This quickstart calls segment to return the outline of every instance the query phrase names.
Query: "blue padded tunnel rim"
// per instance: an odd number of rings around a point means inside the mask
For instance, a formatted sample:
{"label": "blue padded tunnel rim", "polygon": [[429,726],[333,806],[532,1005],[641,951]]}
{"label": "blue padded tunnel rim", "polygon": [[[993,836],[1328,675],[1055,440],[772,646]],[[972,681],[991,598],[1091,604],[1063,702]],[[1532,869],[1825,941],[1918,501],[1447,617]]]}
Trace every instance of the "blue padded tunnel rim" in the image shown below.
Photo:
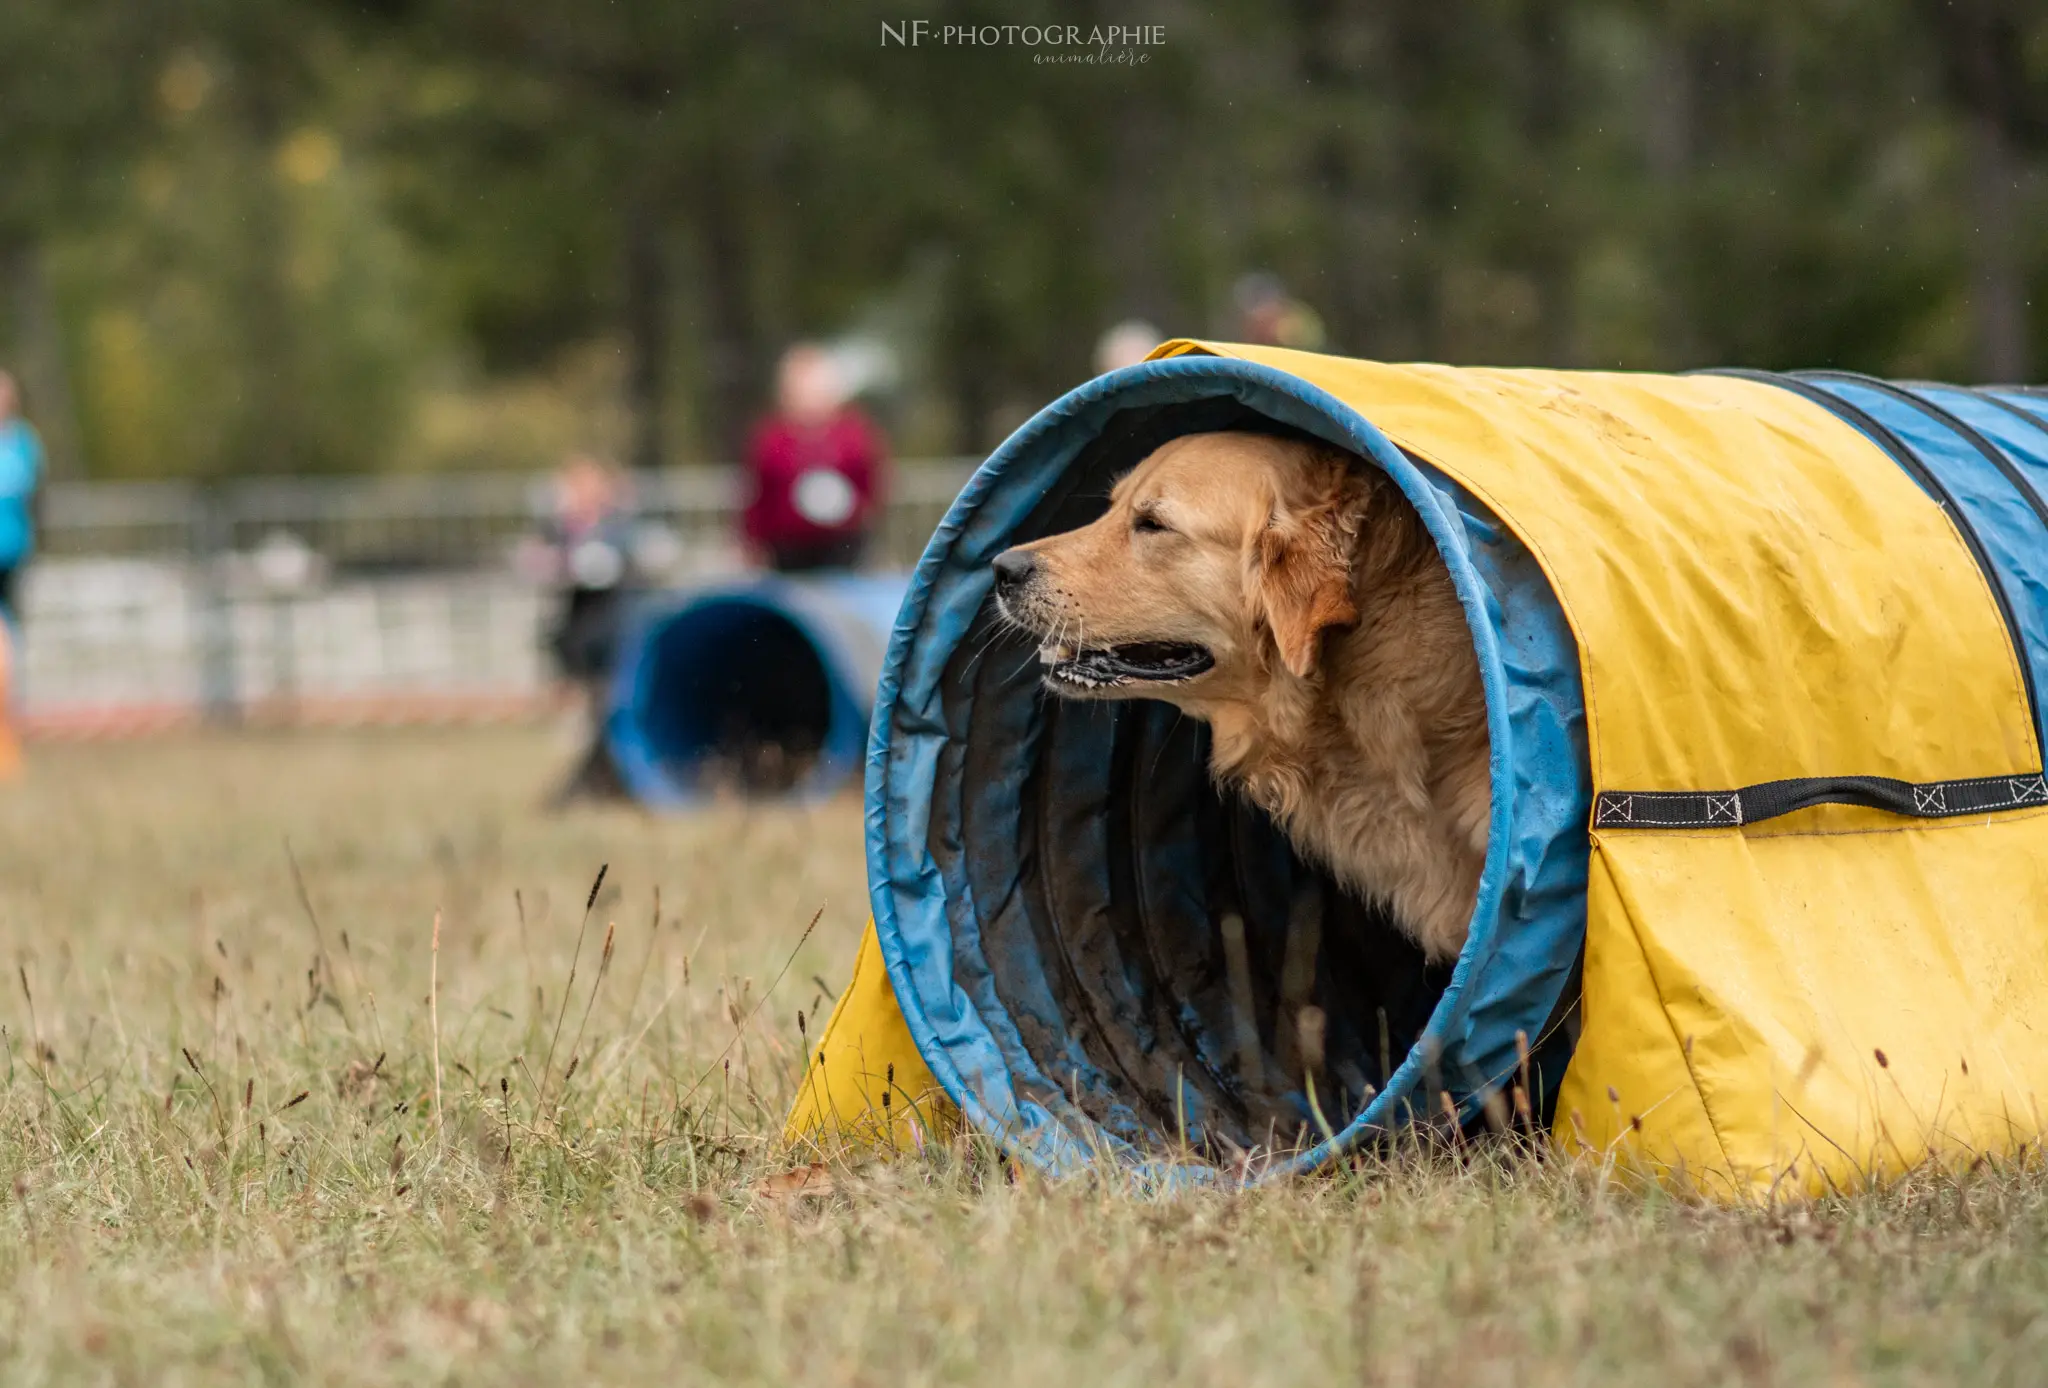
{"label": "blue padded tunnel rim", "polygon": [[[898,909],[935,908],[943,931],[943,889],[924,837],[929,823],[915,785],[898,785],[898,724],[909,723],[911,739],[945,736],[931,716],[946,661],[915,658],[929,619],[945,624],[956,642],[987,595],[986,554],[974,550],[1000,541],[1043,500],[1063,470],[1121,409],[1225,396],[1361,454],[1382,468],[1416,508],[1451,573],[1479,657],[1491,738],[1489,843],[1470,934],[1423,1034],[1372,1101],[1333,1137],[1261,1174],[1271,1179],[1318,1166],[1376,1133],[1390,1131],[1426,1073],[1446,1060],[1445,1047],[1468,1013],[1472,988],[1495,958],[1514,803],[1514,753],[1499,638],[1487,610],[1488,594],[1464,546],[1461,524],[1434,483],[1372,424],[1330,393],[1275,368],[1227,357],[1189,356],[1139,364],[1091,381],[1040,411],[983,464],[954,502],[914,573],[891,638],[870,728],[865,811],[871,902],[881,951],[906,1025],[939,1084],[976,1127],[993,1135],[1014,1155],[1057,1172],[1088,1165],[1090,1153],[1062,1128],[1027,1134],[990,1111],[960,1068],[953,1047],[971,1046],[978,1068],[1005,1069],[991,1036],[947,969],[933,969],[932,950],[909,941]],[[1142,1163],[1136,1174],[1169,1181],[1216,1177],[1214,1169]],[[928,1011],[927,981],[947,1003],[959,1035],[950,1046]],[[1002,505],[993,518],[980,513],[993,501]]]}
{"label": "blue padded tunnel rim", "polygon": [[678,623],[740,611],[782,619],[811,646],[828,686],[829,722],[816,763],[794,790],[794,799],[807,802],[827,798],[840,787],[860,757],[863,727],[857,676],[846,653],[837,649],[832,634],[806,612],[797,589],[778,579],[756,580],[713,586],[645,606],[635,614],[622,649],[625,654],[611,680],[603,735],[623,780],[637,799],[656,808],[677,809],[704,803],[705,791],[676,779],[653,750],[635,713],[653,676],[650,666],[660,651],[666,631]]}

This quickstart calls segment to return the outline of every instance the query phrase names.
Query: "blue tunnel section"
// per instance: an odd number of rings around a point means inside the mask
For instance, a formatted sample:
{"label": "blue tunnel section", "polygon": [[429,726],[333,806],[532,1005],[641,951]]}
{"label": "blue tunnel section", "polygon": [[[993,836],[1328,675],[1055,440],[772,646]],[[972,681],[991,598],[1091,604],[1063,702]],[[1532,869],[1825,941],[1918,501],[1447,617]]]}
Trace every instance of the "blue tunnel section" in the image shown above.
{"label": "blue tunnel section", "polygon": [[[1456,484],[1398,449],[1354,409],[1299,379],[1251,361],[1186,355],[1129,368],[1087,384],[1041,412],[982,466],[933,538],[904,598],[882,674],[868,746],[866,817],[871,896],[879,942],[905,1022],[937,1079],[970,1118],[1015,1154],[1051,1171],[1073,1171],[1105,1157],[1162,1179],[1198,1178],[1264,1153],[1267,1174],[1301,1169],[1409,1122],[1475,1124],[1495,1096],[1521,1084],[1542,1124],[1576,1039],[1590,841],[1585,712],[1575,641],[1543,574],[1516,536]],[[1032,643],[1004,630],[991,605],[989,561],[1008,546],[1085,523],[1103,511],[1112,480],[1171,437],[1225,428],[1309,435],[1350,450],[1390,475],[1428,528],[1459,592],[1484,679],[1491,741],[1492,804],[1488,856],[1466,948],[1452,967],[1430,967],[1386,918],[1301,861],[1265,816],[1210,784],[1205,728],[1156,703],[1063,703],[1041,691]],[[1819,374],[1767,378],[1839,413],[1889,450],[1949,511],[1987,571],[2038,686],[2048,672],[2048,400],[2026,391],[1971,391]],[[1327,1018],[1321,1066],[1303,1054],[1294,1022],[1307,1004]]]}
{"label": "blue tunnel section", "polygon": [[603,736],[620,779],[633,797],[658,809],[690,806],[721,790],[811,798],[829,794],[853,780],[859,769],[887,635],[906,586],[901,575],[839,575],[813,578],[768,578],[661,597],[644,604],[631,622],[614,672]]}

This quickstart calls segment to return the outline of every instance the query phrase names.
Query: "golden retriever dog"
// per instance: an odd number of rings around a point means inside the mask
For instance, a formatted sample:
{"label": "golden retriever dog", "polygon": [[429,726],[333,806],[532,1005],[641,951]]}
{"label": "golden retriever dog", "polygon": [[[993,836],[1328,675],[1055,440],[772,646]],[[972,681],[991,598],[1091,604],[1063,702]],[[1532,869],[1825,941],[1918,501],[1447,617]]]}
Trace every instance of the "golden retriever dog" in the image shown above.
{"label": "golden retriever dog", "polygon": [[1415,510],[1381,471],[1326,444],[1225,431],[1179,437],[1152,453],[1114,487],[1106,514],[1087,526],[1007,550],[993,561],[999,608],[1006,620],[1039,640],[1046,688],[1069,699],[1160,699],[1211,725],[1211,773],[1268,812],[1306,857],[1327,867],[1353,894],[1384,904],[1432,962],[1453,959],[1464,942],[1485,854],[1490,806],[1488,731],[1478,659],[1448,571]]}

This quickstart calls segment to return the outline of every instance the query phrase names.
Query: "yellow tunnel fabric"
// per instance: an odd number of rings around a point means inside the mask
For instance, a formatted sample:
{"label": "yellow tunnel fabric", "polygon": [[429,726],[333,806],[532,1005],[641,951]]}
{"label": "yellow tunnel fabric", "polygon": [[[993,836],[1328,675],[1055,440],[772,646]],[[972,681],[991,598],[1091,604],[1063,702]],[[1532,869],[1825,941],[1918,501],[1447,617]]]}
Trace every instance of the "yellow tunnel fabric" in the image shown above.
{"label": "yellow tunnel fabric", "polygon": [[[2016,651],[1983,575],[1947,516],[1879,447],[1826,410],[1778,387],[1739,379],[1381,365],[1287,351],[1179,342],[1157,353],[1208,352],[1263,362],[1323,388],[1484,501],[1524,542],[1547,574],[1580,646],[1593,791],[1724,790],[1785,778],[1871,774],[1915,782],[2035,773],[2042,765]],[[1823,806],[1755,824],[1704,829],[1594,830],[1581,1039],[1560,1094],[1556,1134],[1564,1144],[1724,1197],[1850,1186],[1935,1158],[2008,1150],[2043,1131],[2036,1098],[2048,1090],[2048,1051],[2030,1020],[2048,1013],[2048,826],[2039,810],[1932,823],[1855,807]]]}
{"label": "yellow tunnel fabric", "polygon": [[911,1151],[927,1139],[952,1133],[961,1119],[918,1052],[893,993],[872,920],[863,933],[850,983],[837,1001],[812,1055],[785,1127],[784,1142],[826,1155],[847,1146]]}

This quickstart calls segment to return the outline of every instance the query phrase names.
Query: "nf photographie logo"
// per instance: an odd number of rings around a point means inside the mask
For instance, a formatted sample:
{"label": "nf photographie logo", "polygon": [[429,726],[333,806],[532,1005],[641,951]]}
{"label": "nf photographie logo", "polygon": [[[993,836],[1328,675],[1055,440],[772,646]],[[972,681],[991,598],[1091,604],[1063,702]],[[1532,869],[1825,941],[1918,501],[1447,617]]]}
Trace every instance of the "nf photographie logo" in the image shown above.
{"label": "nf photographie logo", "polygon": [[1166,43],[1165,25],[1122,25],[996,24],[978,25],[938,24],[920,19],[881,22],[881,47],[1014,48],[1030,51],[1034,63],[1135,66],[1149,62],[1149,50]]}

